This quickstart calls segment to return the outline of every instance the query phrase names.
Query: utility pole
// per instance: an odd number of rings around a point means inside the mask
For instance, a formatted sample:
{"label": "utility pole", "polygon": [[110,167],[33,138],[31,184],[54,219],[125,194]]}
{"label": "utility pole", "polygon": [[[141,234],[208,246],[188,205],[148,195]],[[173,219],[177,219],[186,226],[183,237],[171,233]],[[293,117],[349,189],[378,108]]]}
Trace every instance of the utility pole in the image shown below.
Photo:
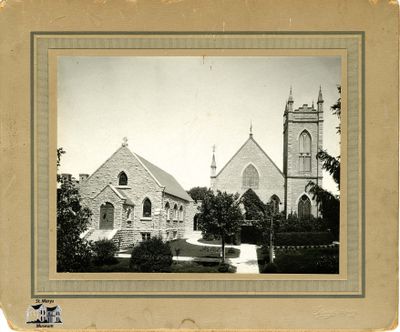
{"label": "utility pole", "polygon": [[273,238],[273,215],[271,215],[270,224],[270,233],[269,250],[269,257],[270,263],[273,263],[274,259],[274,255]]}

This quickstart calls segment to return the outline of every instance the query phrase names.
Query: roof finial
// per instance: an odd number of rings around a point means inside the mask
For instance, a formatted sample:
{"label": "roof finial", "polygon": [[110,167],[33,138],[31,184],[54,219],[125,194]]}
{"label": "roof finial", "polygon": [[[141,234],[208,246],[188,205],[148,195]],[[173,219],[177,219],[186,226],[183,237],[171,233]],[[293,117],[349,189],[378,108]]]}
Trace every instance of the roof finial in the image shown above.
{"label": "roof finial", "polygon": [[290,91],[288,101],[288,103],[293,103],[293,99],[292,86],[290,86]]}
{"label": "roof finial", "polygon": [[323,102],[322,91],[321,85],[320,84],[318,98],[318,102],[317,103]]}
{"label": "roof finial", "polygon": [[215,156],[215,152],[216,148],[215,143],[212,148],[213,152],[211,166],[211,176],[215,176],[216,165]]}
{"label": "roof finial", "polygon": [[122,147],[127,147],[128,145],[128,138],[127,137],[123,137],[122,142],[123,140],[122,145]]}
{"label": "roof finial", "polygon": [[251,138],[253,136],[252,127],[252,120],[250,123],[250,134],[249,134]]}

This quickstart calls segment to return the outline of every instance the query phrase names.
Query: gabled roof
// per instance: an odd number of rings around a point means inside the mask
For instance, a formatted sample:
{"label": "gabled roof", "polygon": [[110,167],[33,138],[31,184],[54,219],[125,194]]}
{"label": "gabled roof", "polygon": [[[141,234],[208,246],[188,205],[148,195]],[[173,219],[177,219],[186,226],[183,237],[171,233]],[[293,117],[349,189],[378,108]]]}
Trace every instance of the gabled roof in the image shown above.
{"label": "gabled roof", "polygon": [[31,305],[32,308],[36,310],[40,308],[43,304],[39,304],[35,305]]}
{"label": "gabled roof", "polygon": [[124,204],[130,205],[133,206],[135,205],[131,200],[126,194],[124,191],[124,189],[119,188],[115,188],[114,186],[113,190],[114,189],[125,199]]}
{"label": "gabled roof", "polygon": [[[116,155],[119,151],[123,149],[127,149],[131,155],[139,161],[150,174],[158,185],[165,187],[165,192],[171,195],[182,199],[188,201],[192,201],[192,199],[173,176],[153,164],[142,157],[133,152],[126,146],[121,146],[99,167],[89,177],[86,181],[87,181],[104,165]],[[120,188],[116,188],[111,186],[114,191],[121,198],[126,199],[125,203],[130,205],[134,205],[133,204]],[[129,163],[129,159],[125,162]]]}
{"label": "gabled roof", "polygon": [[161,185],[161,186],[165,187],[165,192],[171,195],[182,199],[188,201],[192,201],[192,199],[173,176],[163,170],[145,159],[139,155],[135,154],[136,156],[148,170],[153,176]]}
{"label": "gabled roof", "polygon": [[250,136],[245,142],[230,159],[218,173],[216,176],[217,178],[219,175],[226,167],[235,157],[249,142],[250,141],[252,141],[267,158],[271,163],[278,171],[283,177],[284,175],[280,169],[278,167],[268,155],[255,140],[251,134]]}
{"label": "gabled roof", "polygon": [[59,310],[59,306],[57,305],[58,306],[51,307],[47,307],[47,311],[53,311],[57,309]]}

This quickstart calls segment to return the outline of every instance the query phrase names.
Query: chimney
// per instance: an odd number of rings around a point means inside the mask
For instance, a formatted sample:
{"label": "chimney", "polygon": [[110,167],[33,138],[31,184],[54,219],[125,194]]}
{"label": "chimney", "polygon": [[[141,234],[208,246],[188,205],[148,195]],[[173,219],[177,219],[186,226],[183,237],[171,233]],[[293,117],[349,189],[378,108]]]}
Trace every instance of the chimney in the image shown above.
{"label": "chimney", "polygon": [[81,173],[80,175],[79,173],[79,183],[81,184],[86,181],[89,176],[89,174],[85,174]]}

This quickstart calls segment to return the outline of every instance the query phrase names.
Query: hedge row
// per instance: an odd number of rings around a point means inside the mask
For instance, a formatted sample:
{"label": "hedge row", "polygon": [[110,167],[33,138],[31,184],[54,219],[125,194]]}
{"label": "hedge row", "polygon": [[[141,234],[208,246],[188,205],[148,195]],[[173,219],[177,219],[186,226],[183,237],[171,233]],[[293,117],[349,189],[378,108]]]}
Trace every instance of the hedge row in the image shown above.
{"label": "hedge row", "polygon": [[285,233],[275,233],[275,239],[274,244],[277,246],[295,246],[316,245],[322,245],[331,244],[334,240],[333,235],[329,232],[289,232]]}

